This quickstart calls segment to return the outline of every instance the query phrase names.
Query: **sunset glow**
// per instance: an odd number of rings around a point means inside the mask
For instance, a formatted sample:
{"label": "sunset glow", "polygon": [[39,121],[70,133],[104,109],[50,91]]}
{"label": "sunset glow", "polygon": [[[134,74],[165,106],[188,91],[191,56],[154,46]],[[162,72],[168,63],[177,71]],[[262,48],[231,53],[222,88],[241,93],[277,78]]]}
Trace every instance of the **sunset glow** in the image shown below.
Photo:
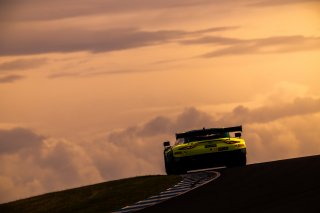
{"label": "sunset glow", "polygon": [[0,189],[0,203],[51,191],[126,177],[149,174],[164,174],[162,141],[173,140],[174,133],[204,127],[216,127],[242,124],[244,128],[243,136],[247,142],[249,163],[261,162],[320,153],[320,2],[311,0],[242,0],[238,1],[194,0],[132,0],[128,1],[106,0],[71,0],[67,2],[60,0],[53,1],[35,0],[5,0],[0,3]]}

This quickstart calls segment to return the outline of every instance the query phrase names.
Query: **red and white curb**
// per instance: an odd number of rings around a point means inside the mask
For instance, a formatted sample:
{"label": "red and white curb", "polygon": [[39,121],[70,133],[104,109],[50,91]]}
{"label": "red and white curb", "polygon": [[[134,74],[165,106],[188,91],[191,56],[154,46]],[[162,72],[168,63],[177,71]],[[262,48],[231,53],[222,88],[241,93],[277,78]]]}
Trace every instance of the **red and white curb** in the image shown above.
{"label": "red and white curb", "polygon": [[172,187],[162,192],[158,195],[152,196],[144,200],[138,202],[132,205],[124,207],[121,209],[112,213],[125,213],[134,212],[148,207],[159,203],[172,198],[178,196],[195,189],[203,185],[216,179],[220,176],[220,173],[216,171],[211,170],[207,170],[205,171],[201,171],[188,173],[183,175],[182,176],[183,179],[179,183]]}

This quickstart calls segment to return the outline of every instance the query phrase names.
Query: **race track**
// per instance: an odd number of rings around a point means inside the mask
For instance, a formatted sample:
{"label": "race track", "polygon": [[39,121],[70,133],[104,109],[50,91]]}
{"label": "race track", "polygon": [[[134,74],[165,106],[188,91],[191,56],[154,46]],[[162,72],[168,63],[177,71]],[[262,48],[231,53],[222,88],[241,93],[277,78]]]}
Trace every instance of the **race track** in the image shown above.
{"label": "race track", "polygon": [[314,212],[320,213],[320,156],[313,156],[250,165],[241,168],[221,169],[219,171],[222,175],[218,179],[180,196],[171,199],[156,205],[144,209],[138,212],[144,213],[183,212],[183,213],[190,212],[194,213],[205,212],[232,213],[230,212],[246,213],[250,212],[259,213],[282,212],[298,213],[305,212],[309,213]]}

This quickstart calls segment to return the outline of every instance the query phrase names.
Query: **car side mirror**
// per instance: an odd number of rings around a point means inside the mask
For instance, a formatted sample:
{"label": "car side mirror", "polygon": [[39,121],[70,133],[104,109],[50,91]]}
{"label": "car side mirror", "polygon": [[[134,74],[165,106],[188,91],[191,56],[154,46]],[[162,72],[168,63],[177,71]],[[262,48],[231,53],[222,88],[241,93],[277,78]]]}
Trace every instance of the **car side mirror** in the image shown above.
{"label": "car side mirror", "polygon": [[241,137],[241,133],[240,132],[236,132],[238,133],[235,133],[235,137],[241,138],[239,137]]}
{"label": "car side mirror", "polygon": [[169,141],[165,141],[164,143],[163,141],[163,146],[165,147],[169,147],[170,146],[170,142]]}

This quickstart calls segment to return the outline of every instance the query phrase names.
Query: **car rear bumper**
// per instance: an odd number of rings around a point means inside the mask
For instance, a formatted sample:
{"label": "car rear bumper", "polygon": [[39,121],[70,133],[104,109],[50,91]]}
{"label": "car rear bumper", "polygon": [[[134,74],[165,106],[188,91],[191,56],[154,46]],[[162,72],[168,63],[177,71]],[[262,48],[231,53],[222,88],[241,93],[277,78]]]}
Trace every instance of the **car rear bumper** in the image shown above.
{"label": "car rear bumper", "polygon": [[212,167],[220,166],[224,166],[231,162],[237,161],[237,158],[242,157],[246,155],[246,148],[242,148],[244,149],[233,150],[235,151],[229,151],[219,152],[207,154],[197,155],[184,157],[174,158],[175,164],[179,167],[185,167],[189,169],[196,169]]}

